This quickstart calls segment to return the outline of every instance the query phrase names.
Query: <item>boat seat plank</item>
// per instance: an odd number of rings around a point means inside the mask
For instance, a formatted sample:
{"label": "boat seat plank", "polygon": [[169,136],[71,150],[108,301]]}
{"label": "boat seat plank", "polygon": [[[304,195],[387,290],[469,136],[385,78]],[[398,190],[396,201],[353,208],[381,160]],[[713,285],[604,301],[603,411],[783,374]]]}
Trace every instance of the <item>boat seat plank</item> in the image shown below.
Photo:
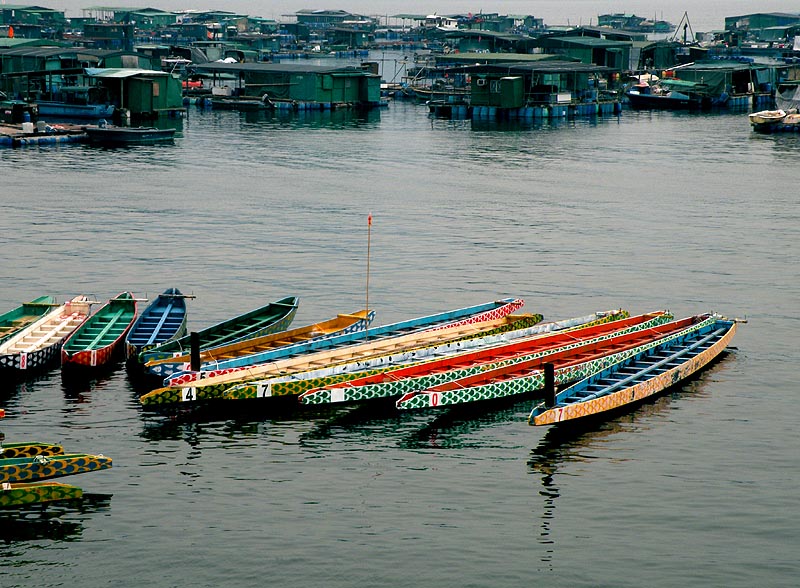
{"label": "boat seat plank", "polygon": [[93,348],[102,338],[102,337],[114,327],[125,312],[126,309],[120,308],[115,314],[111,316],[109,322],[105,326],[91,341],[88,345],[86,345],[87,350]]}

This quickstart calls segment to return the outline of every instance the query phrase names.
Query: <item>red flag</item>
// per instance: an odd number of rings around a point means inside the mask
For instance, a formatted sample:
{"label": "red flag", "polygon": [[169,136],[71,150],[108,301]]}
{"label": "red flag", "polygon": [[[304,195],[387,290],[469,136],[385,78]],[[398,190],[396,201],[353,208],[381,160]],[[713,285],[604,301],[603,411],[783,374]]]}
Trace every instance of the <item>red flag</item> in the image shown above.
{"label": "red flag", "polygon": [[14,38],[14,31],[13,26],[9,26],[8,31],[8,38]]}
{"label": "red flag", "polygon": [[372,217],[371,212],[368,216],[368,226],[371,226],[372,224]]}

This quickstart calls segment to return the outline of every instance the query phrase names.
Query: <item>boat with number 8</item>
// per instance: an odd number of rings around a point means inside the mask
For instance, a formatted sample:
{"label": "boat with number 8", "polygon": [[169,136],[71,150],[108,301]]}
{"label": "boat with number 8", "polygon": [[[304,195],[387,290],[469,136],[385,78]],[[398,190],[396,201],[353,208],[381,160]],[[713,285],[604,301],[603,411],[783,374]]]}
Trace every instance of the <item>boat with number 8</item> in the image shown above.
{"label": "boat with number 8", "polygon": [[626,358],[557,393],[552,400],[538,403],[531,412],[529,419],[530,425],[545,425],[556,424],[599,415],[624,407],[636,404],[682,382],[717,358],[728,346],[737,329],[737,321],[724,319],[720,317],[703,327]]}
{"label": "boat with number 8", "polygon": [[61,351],[62,368],[92,368],[107,365],[116,359],[117,353],[122,351],[124,340],[136,317],[136,300],[131,292],[123,292],[110,300],[71,333],[64,342]]}

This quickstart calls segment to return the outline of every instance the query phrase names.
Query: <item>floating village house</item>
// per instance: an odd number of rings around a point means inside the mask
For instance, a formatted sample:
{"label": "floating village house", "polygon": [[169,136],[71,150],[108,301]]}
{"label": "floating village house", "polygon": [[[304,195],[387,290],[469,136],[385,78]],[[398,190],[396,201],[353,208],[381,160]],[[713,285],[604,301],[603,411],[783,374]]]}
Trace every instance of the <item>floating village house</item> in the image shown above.
{"label": "floating village house", "polygon": [[239,96],[263,97],[265,101],[276,106],[289,106],[301,108],[340,108],[345,107],[372,108],[380,105],[380,77],[363,69],[352,67],[292,64],[236,63],[207,63],[190,66],[191,71],[213,77],[229,77],[233,75],[237,79],[235,91]]}

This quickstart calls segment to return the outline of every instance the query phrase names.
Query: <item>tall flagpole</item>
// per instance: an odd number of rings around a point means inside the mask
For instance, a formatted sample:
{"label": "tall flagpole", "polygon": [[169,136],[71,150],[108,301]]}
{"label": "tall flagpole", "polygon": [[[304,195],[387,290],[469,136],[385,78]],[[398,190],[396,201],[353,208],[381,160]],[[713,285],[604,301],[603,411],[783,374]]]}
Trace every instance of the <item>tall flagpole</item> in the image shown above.
{"label": "tall flagpole", "polygon": [[366,338],[368,341],[369,317],[369,287],[370,265],[371,230],[372,222],[372,216],[369,212],[368,219],[368,237],[367,258],[366,281],[366,314],[365,318],[366,322],[365,331]]}

